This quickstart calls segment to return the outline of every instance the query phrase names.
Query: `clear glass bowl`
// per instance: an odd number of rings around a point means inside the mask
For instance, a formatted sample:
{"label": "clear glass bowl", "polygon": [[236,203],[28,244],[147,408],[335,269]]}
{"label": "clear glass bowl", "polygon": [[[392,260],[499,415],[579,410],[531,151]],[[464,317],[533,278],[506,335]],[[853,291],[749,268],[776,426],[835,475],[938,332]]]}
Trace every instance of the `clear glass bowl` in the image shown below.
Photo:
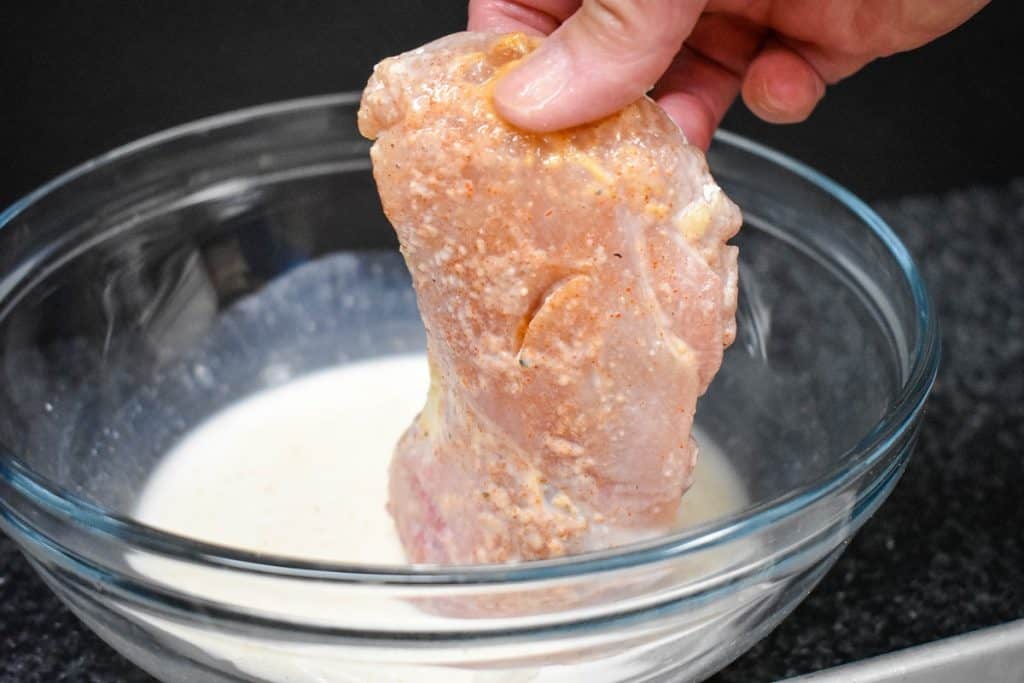
{"label": "clear glass bowl", "polygon": [[[242,396],[319,367],[422,348],[422,331],[392,231],[380,211],[364,142],[356,130],[357,94],[275,104],[208,119],[147,138],[83,165],[22,200],[0,216],[0,526],[15,539],[43,578],[83,621],[129,658],[165,681],[555,681],[696,680],[715,672],[767,633],[807,594],[900,477],[913,446],[921,409],[935,377],[939,353],[936,321],[915,266],[894,234],[872,210],[833,182],[792,160],[731,134],[719,133],[709,158],[717,179],[743,210],[739,335],[718,378],[698,407],[698,426],[724,451],[748,490],[749,504],[735,514],[665,537],[603,553],[521,565],[446,569],[340,566],[240,551],[164,533],[133,520],[133,509],[144,481],[170,446],[206,416]],[[140,570],[153,561],[202,579],[186,589]],[[396,599],[424,607],[397,621],[381,615]],[[271,602],[246,599],[254,590],[277,598]],[[334,606],[312,619],[309,605]]]}

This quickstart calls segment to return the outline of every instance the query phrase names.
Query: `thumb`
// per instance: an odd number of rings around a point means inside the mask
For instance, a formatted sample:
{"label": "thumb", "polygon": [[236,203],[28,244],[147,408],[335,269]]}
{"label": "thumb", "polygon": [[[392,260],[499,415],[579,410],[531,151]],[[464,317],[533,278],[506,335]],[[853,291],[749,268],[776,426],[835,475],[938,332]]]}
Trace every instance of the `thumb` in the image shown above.
{"label": "thumb", "polygon": [[498,83],[494,94],[497,111],[511,123],[525,129],[541,132],[557,130],[592,121],[618,111],[646,93],[667,69],[702,12],[707,0],[583,0],[582,6],[542,43],[540,47]]}

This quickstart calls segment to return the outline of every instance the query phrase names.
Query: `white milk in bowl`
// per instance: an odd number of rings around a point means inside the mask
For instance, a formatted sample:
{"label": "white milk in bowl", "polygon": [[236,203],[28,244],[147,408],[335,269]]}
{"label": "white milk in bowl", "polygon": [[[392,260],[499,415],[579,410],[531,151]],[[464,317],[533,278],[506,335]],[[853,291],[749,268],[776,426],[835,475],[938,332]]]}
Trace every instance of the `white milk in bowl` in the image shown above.
{"label": "white milk in bowl", "polygon": [[[424,354],[387,356],[323,370],[252,395],[209,418],[171,450],[146,483],[135,516],[148,525],[206,542],[274,555],[338,563],[400,565],[406,562],[394,526],[386,508],[388,467],[395,444],[423,405],[430,379]],[[145,617],[147,621],[262,680],[319,683],[360,681],[562,681],[556,669],[509,672],[418,666],[398,674],[329,657],[302,643],[259,640]],[[266,584],[272,579],[233,577],[159,557],[130,556],[131,565],[156,581],[204,598],[275,613],[284,608],[309,623],[328,623],[337,613],[337,600],[320,599],[315,582],[283,595]],[[680,525],[690,526],[733,512],[745,504],[744,490],[723,455],[696,433],[702,449],[693,485],[680,506]],[[412,605],[398,600],[364,606],[355,599],[344,608],[357,616],[364,610],[365,623],[385,625],[413,617],[428,619]],[[438,630],[444,630],[444,616],[434,616]]]}

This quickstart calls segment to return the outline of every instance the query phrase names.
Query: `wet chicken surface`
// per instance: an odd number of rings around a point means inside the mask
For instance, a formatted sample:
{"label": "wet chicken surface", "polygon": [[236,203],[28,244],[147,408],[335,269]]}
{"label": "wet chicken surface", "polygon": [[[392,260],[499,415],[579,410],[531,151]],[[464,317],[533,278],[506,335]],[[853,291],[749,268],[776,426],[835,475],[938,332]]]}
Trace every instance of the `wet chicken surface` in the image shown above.
{"label": "wet chicken surface", "polygon": [[370,153],[382,205],[397,232],[413,280],[428,339],[432,384],[425,408],[397,446],[391,468],[389,506],[410,562],[468,564],[540,559],[607,547],[669,530],[692,476],[698,450],[689,435],[697,401],[720,366],[723,350],[734,339],[737,286],[736,248],[724,244],[739,228],[740,214],[710,178],[702,152],[687,144],[675,124],[652,102],[644,98],[605,120],[559,133],[536,135],[513,128],[497,115],[490,96],[497,79],[537,45],[536,38],[463,32],[378,64],[365,90],[359,115],[360,132],[376,141]]}

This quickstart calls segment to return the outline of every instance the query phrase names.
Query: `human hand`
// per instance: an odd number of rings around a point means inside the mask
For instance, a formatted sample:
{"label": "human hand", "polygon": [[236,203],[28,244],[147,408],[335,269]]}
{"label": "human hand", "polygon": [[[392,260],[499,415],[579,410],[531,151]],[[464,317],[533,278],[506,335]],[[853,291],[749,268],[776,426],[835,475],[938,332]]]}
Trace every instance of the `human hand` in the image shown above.
{"label": "human hand", "polygon": [[772,123],[791,123],[805,120],[824,94],[826,85],[838,82],[877,58],[916,48],[956,28],[987,4],[988,0],[581,0],[469,0],[469,29],[550,34],[550,38],[517,68],[502,79],[495,90],[495,105],[507,120],[527,130],[550,131],[585,123],[615,112],[653,88],[652,96],[681,127],[691,143],[706,148],[716,127],[738,93],[757,116]]}

